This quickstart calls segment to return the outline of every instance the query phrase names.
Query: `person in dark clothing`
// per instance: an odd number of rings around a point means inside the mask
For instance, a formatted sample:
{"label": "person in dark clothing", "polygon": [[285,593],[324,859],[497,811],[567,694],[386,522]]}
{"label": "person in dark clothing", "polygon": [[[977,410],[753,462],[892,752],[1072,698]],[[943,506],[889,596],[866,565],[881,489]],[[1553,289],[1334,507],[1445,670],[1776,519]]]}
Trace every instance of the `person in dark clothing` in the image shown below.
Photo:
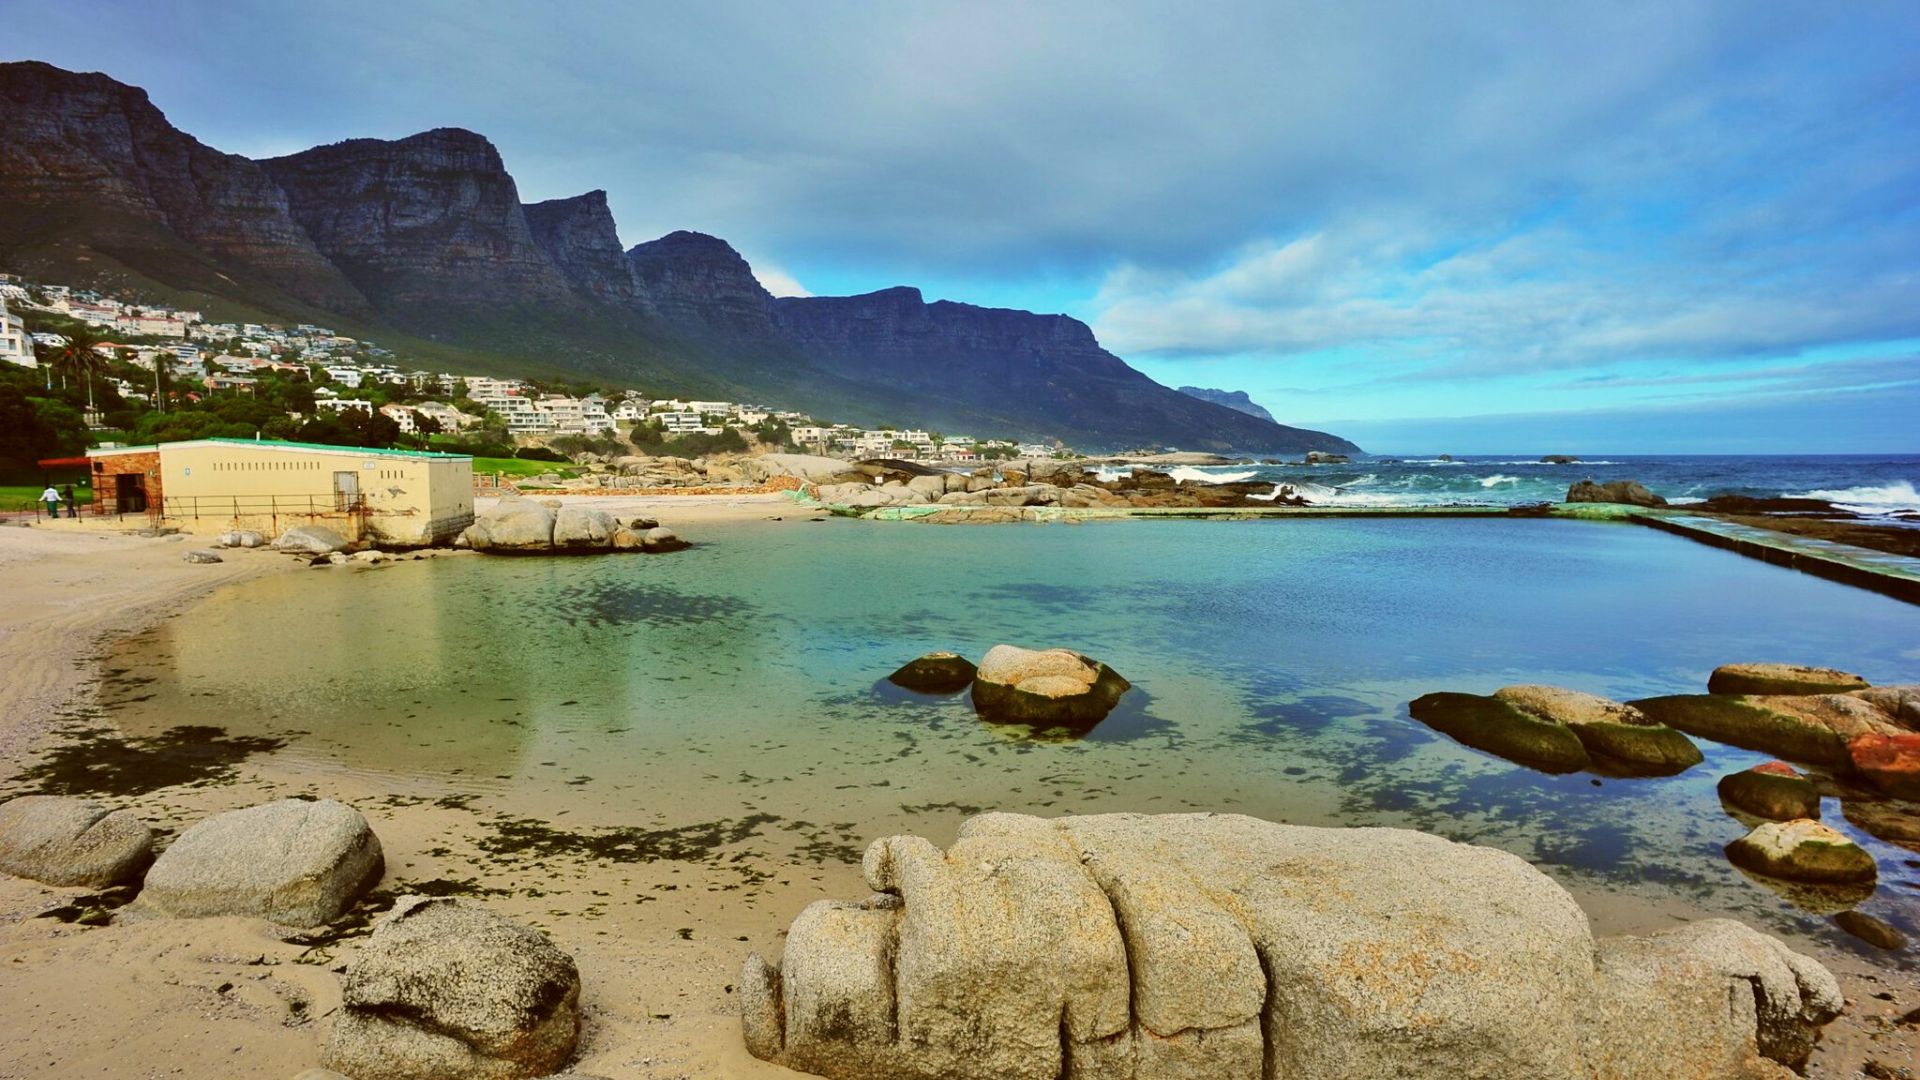
{"label": "person in dark clothing", "polygon": [[67,517],[72,518],[78,517],[73,486],[69,484],[64,487],[62,493],[66,508]]}

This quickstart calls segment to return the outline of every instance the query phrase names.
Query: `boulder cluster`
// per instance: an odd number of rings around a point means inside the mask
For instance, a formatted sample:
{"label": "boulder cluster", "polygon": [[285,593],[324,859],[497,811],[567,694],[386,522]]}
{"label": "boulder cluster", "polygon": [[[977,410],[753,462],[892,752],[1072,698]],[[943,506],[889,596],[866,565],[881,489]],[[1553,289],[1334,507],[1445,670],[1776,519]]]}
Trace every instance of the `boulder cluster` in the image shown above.
{"label": "boulder cluster", "polygon": [[1619,480],[1600,483],[1587,478],[1570,485],[1565,501],[1569,503],[1602,503],[1652,507],[1668,505],[1665,498],[1652,492],[1637,480]]}
{"label": "boulder cluster", "polygon": [[490,511],[477,515],[473,523],[456,539],[455,546],[493,554],[590,554],[616,552],[661,553],[680,550],[690,545],[652,518],[634,515],[619,516],[591,507],[563,505],[559,499],[533,500],[512,493],[502,496]]}
{"label": "boulder cluster", "polygon": [[1614,775],[1670,775],[1703,761],[1688,734],[1785,758],[1726,775],[1716,785],[1723,807],[1752,831],[1726,847],[1729,861],[1810,910],[1844,910],[1871,895],[1878,872],[1870,853],[1821,821],[1822,785],[1787,762],[1815,767],[1843,794],[1846,818],[1890,842],[1920,848],[1920,685],[1872,687],[1861,676],[1828,668],[1762,663],[1725,665],[1711,673],[1707,694],[1666,696],[1621,703],[1557,687],[1510,686],[1489,696],[1433,692],[1410,703],[1411,716],[1467,745],[1546,772],[1594,771]]}
{"label": "boulder cluster", "polygon": [[1139,466],[1118,479],[1102,479],[1079,462],[1048,459],[1022,459],[961,474],[901,461],[849,462],[796,455],[771,455],[747,461],[751,476],[777,469],[813,485],[816,496],[827,504],[858,511],[889,507],[939,507],[927,521],[980,522],[1017,519],[1019,515],[1004,513],[1025,508],[1058,507],[1073,509],[1145,507],[1180,508],[1222,508],[1305,504],[1291,489],[1268,483],[1215,483],[1176,479],[1170,474]]}
{"label": "boulder cluster", "polygon": [[[552,1075],[570,1059],[578,1042],[580,978],[572,959],[539,933],[462,899],[403,896],[378,921],[343,973],[343,1004],[322,1049],[326,1068],[362,1080],[515,1080]],[[255,917],[289,928],[314,929],[339,920],[367,895],[385,871],[381,844],[362,814],[336,801],[289,799],[214,815],[188,828],[155,859],[155,833],[132,812],[66,796],[25,796],[0,805],[0,871],[54,885],[139,890],[124,911],[133,918]]]}
{"label": "boulder cluster", "polygon": [[902,666],[887,678],[896,685],[919,693],[952,694],[971,688],[971,700],[978,714],[988,720],[1041,728],[1092,729],[1112,711],[1131,684],[1102,662],[1064,648],[1032,650],[1006,644],[992,646],[977,667],[959,654],[945,651],[929,653]]}
{"label": "boulder cluster", "polygon": [[875,841],[862,863],[869,899],[814,902],[793,923],[777,965],[750,954],[739,981],[744,1037],[755,1056],[837,1080],[922,1080],[966,1076],[1035,1080],[1127,1076],[1157,1078],[1468,1076],[1487,1078],[1789,1077],[1808,1057],[1819,1031],[1844,1005],[1835,978],[1821,965],[1735,922],[1711,919],[1653,935],[1594,939],[1584,913],[1556,883],[1514,855],[1405,830],[1299,828],[1236,815],[1096,815],[1050,819],[990,813],[968,820],[948,850],[908,835]]}

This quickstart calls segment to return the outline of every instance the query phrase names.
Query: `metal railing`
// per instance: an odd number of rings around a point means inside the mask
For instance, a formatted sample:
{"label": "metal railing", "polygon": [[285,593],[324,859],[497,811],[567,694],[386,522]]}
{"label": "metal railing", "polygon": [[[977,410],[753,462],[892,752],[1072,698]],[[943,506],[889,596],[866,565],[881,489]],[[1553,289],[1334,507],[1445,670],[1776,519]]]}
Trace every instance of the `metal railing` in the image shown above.
{"label": "metal railing", "polygon": [[163,517],[198,520],[204,518],[295,517],[366,514],[368,507],[365,496],[357,493],[330,492],[305,495],[165,496],[161,501],[164,505],[160,512]]}

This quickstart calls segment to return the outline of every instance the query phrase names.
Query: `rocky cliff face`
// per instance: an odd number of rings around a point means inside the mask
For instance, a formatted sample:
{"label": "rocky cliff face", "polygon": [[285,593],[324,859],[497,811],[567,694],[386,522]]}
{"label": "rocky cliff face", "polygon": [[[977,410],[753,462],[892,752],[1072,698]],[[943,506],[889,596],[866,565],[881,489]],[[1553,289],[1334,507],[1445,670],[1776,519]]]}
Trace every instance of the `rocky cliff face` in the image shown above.
{"label": "rocky cliff face", "polygon": [[681,327],[736,336],[758,336],[772,333],[772,298],[753,275],[750,266],[728,243],[715,237],[691,231],[677,231],[659,239],[634,246],[626,253],[641,292],[643,308]]}
{"label": "rocky cliff face", "polygon": [[1272,422],[1274,418],[1268,410],[1252,401],[1245,391],[1230,391],[1218,389],[1189,386],[1177,387],[1179,393],[1229,408],[1242,413]]}
{"label": "rocky cliff face", "polygon": [[624,305],[633,304],[640,294],[634,270],[620,244],[617,229],[603,190],[596,190],[577,196],[523,205],[523,210],[535,242],[577,292],[594,300]]}
{"label": "rocky cliff face", "polygon": [[199,289],[220,269],[255,276],[300,301],[343,312],[365,311],[368,303],[293,220],[284,194],[258,165],[242,157],[217,152],[173,127],[142,91],[100,74],[70,72],[35,61],[0,65],[0,208],[0,247],[70,246],[93,250],[166,284]]}
{"label": "rocky cliff face", "polygon": [[571,305],[577,302],[566,278],[535,241],[515,185],[490,141],[463,129],[440,128],[399,140],[355,139],[260,163],[285,192],[294,218],[381,312],[412,322],[434,321],[449,308],[469,309],[497,305]]}
{"label": "rocky cliff face", "polygon": [[1354,451],[1352,444],[1324,433],[1286,427],[1179,393],[1159,385],[1100,347],[1089,327],[1073,318],[939,301],[928,305],[916,288],[899,287],[861,296],[778,299],[773,302],[778,332],[823,369],[852,380],[880,382],[926,401],[933,416],[963,405],[972,413],[996,411],[1028,418],[1024,431],[1054,434],[1077,445],[1112,448],[1164,445],[1193,450]]}

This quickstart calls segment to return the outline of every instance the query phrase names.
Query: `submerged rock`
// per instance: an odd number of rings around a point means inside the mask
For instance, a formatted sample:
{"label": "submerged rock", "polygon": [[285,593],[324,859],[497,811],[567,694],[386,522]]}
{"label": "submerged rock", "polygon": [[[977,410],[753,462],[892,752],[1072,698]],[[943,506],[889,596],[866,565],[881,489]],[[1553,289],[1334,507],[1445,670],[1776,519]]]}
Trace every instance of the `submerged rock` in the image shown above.
{"label": "submerged rock", "polygon": [[1850,910],[1836,914],[1832,918],[1833,923],[1851,936],[1883,950],[1898,951],[1906,948],[1908,938],[1895,927],[1881,919],[1855,910]]}
{"label": "submerged rock", "polygon": [[1821,797],[1814,783],[1788,765],[1775,761],[1722,777],[1717,786],[1718,795],[1728,806],[1753,817],[1777,821],[1816,819],[1820,816]]}
{"label": "submerged rock", "polygon": [[1103,663],[1067,649],[1030,650],[1001,643],[989,650],[980,663],[973,682],[972,701],[978,713],[990,719],[1038,725],[1091,726],[1110,713],[1131,684]]}
{"label": "submerged rock", "polygon": [[1713,671],[1708,682],[1708,692],[1716,694],[1743,695],[1803,695],[1850,692],[1868,688],[1865,678],[1836,669],[1777,663],[1742,663],[1723,665]]}
{"label": "submerged rock", "polygon": [[0,872],[57,886],[107,888],[136,880],[153,858],[153,833],[146,823],[130,812],[79,798],[38,795],[18,797],[0,805]]}
{"label": "submerged rock", "polygon": [[1468,746],[1494,754],[1523,765],[1552,773],[1574,772],[1588,767],[1592,761],[1584,744],[1568,725],[1535,716],[1499,698],[1461,693],[1436,692],[1415,699],[1409,706],[1412,717]]}
{"label": "submerged rock", "polygon": [[1885,715],[1868,703],[1848,695],[1780,696],[1759,697],[1711,694],[1668,696],[1629,702],[1654,720],[1691,734],[1793,760],[1829,766],[1849,764],[1847,741],[1860,734],[1897,732]]}
{"label": "submerged rock", "polygon": [[1010,813],[971,818],[946,852],[917,837],[889,837],[870,846],[862,868],[876,896],[861,902],[818,901],[796,918],[778,966],[749,955],[740,981],[743,1033],[753,1055],[838,1080],[1186,1078],[1468,1076],[1492,1080],[1664,1076],[1747,1077],[1805,1062],[1819,1029],[1843,1006],[1836,980],[1820,965],[1737,923],[1710,919],[1654,936],[1594,941],[1585,916],[1561,887],[1514,855],[1399,829],[1304,829],[1236,815],[1092,815],[1046,820]]}
{"label": "submerged rock", "polygon": [[1840,833],[1816,821],[1803,819],[1762,824],[1725,848],[1730,862],[1758,874],[1799,882],[1844,884],[1871,882],[1877,877],[1877,868],[1871,855]]}
{"label": "submerged rock", "polygon": [[322,555],[344,551],[349,545],[348,539],[338,532],[324,525],[310,524],[291,527],[275,540],[272,546],[275,550],[299,554]]}
{"label": "submerged rock", "polygon": [[461,899],[405,896],[376,925],[342,981],[342,1009],[326,1041],[322,1056],[325,1065],[363,1080],[514,1080],[554,1074],[570,1059],[578,1042],[580,977],[573,960],[542,934]]}
{"label": "submerged rock", "polygon": [[1920,853],[1920,806],[1910,803],[1851,797],[1843,800],[1841,810],[1846,820],[1870,835],[1885,842]]}
{"label": "submerged rock", "polygon": [[906,689],[928,694],[950,694],[964,689],[974,680],[976,669],[974,664],[956,653],[939,651],[926,654],[904,665],[888,676],[889,681]]}
{"label": "submerged rock", "polygon": [[1848,743],[1848,751],[1853,768],[1874,787],[1895,798],[1920,802],[1920,734],[1912,733],[1886,734],[1870,733],[1857,736]]}
{"label": "submerged rock", "polygon": [[141,905],[175,917],[254,916],[295,927],[319,926],[339,916],[379,879],[383,871],[382,848],[362,814],[336,801],[288,799],[211,816],[186,830],[153,864],[140,897]]}
{"label": "submerged rock", "polygon": [[1640,709],[1597,696],[1554,686],[1518,685],[1497,690],[1494,697],[1536,718],[1566,725],[1592,755],[1666,774],[1678,773],[1704,760],[1699,750],[1685,735],[1647,717]]}

